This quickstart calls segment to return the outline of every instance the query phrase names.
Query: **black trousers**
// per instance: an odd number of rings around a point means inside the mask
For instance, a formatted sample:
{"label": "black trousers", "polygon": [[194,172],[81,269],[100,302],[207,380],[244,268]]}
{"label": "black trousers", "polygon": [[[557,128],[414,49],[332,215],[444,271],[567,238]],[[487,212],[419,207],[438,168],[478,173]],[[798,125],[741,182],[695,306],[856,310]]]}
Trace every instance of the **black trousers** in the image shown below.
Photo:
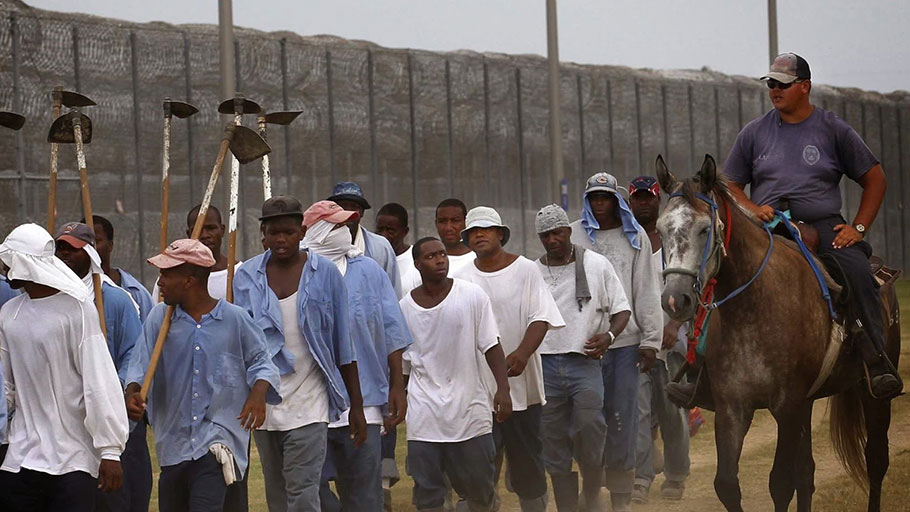
{"label": "black trousers", "polygon": [[504,423],[493,422],[493,437],[497,451],[504,449],[509,470],[510,484],[520,499],[532,500],[544,495],[547,491],[546,474],[542,456],[541,425],[542,405],[535,404],[522,411],[515,411]]}
{"label": "black trousers", "polygon": [[175,465],[162,467],[159,479],[159,506],[161,512],[221,512],[224,506],[227,487],[225,483],[221,466],[213,454],[208,453],[199,459],[191,461],[185,461]]}
{"label": "black trousers", "polygon": [[59,511],[78,512],[92,512],[95,506],[95,494],[98,480],[85,472],[78,471],[59,475],[52,475],[23,468],[17,474],[0,470],[0,509],[11,512],[55,512]]}
{"label": "black trousers", "polygon": [[123,471],[123,485],[119,490],[109,493],[103,493],[98,489],[96,499],[96,512],[148,512],[152,488],[152,477],[151,462],[146,438],[147,426],[144,420],[141,420],[130,434],[126,447],[120,458]]}
{"label": "black trousers", "polygon": [[819,240],[819,255],[831,255],[836,259],[843,269],[845,276],[852,291],[852,298],[858,315],[865,328],[866,333],[877,347],[884,347],[884,341],[881,311],[882,305],[878,287],[870,268],[869,258],[872,254],[872,247],[868,242],[862,241],[852,246],[834,250],[832,243],[837,234],[832,228],[836,225],[846,223],[843,218],[836,216],[809,223],[818,230]]}

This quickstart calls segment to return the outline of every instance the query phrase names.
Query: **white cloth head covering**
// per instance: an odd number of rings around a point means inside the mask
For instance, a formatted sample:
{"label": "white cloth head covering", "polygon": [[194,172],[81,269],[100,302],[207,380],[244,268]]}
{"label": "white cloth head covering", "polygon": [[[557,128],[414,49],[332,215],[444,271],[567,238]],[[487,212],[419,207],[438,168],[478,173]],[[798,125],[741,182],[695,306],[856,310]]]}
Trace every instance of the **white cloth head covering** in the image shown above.
{"label": "white cloth head covering", "polygon": [[346,273],[347,259],[362,255],[363,251],[353,245],[350,230],[345,227],[340,229],[334,229],[338,225],[321,219],[308,228],[301,245],[332,261],[343,275]]}
{"label": "white cloth head covering", "polygon": [[84,283],[64,262],[55,256],[55,245],[53,237],[42,227],[33,223],[17,226],[0,245],[0,259],[9,269],[7,276],[9,280],[22,280],[47,286],[58,290],[81,302],[87,298],[88,292]]}

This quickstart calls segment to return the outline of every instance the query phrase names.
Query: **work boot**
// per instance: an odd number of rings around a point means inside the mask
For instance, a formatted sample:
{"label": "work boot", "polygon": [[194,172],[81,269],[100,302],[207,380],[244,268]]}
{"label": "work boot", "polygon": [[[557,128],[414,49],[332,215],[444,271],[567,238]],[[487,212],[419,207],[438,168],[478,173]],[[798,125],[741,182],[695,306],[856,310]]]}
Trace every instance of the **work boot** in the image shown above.
{"label": "work boot", "polygon": [[631,497],[632,502],[636,504],[647,504],[649,501],[649,497],[650,491],[649,487],[641,484],[635,484],[633,490]]}
{"label": "work boot", "polygon": [[665,386],[665,390],[670,400],[678,407],[686,409],[691,407],[694,400],[697,387],[695,383],[685,382],[682,381],[678,382],[670,382]]}
{"label": "work boot", "polygon": [[548,503],[548,493],[546,492],[541,496],[534,499],[519,499],[520,508],[521,512],[546,512]]}
{"label": "work boot", "polygon": [[613,512],[631,512],[632,493],[619,493],[611,492],[611,503]]}
{"label": "work boot", "polygon": [[[872,341],[865,328],[853,329],[854,346],[858,348],[866,369],[866,374],[870,392],[873,398],[880,399],[893,399],[902,392],[902,382],[887,357]],[[862,325],[858,320],[857,322],[858,327]]]}
{"label": "work boot", "polygon": [[685,487],[684,481],[672,481],[666,480],[661,487],[661,498],[667,500],[677,501],[682,499]]}
{"label": "work boot", "polygon": [[577,512],[579,504],[579,490],[578,473],[573,472],[562,475],[551,475],[551,479],[555,502],[558,512]]}

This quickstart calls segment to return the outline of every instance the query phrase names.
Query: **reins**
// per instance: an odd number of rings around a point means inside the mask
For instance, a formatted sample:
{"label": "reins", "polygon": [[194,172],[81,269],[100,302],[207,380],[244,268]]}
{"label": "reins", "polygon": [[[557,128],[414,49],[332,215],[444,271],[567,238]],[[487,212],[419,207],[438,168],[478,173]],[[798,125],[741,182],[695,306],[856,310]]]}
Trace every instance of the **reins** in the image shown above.
{"label": "reins", "polygon": [[[717,268],[719,268],[722,258],[726,256],[732,233],[732,222],[731,205],[724,203],[725,215],[725,224],[717,217],[718,205],[711,197],[697,192],[694,196],[709,205],[711,209],[711,221],[709,237],[703,252],[703,257],[698,271],[679,267],[671,267],[664,270],[662,275],[675,274],[681,274],[695,277],[696,281],[695,286],[696,292],[699,297],[701,309],[698,316],[702,316],[702,309],[706,313],[719,307],[723,304],[742,293],[756,280],[766,267],[774,247],[774,238],[770,228],[766,224],[761,225],[769,237],[769,246],[762,262],[755,274],[744,284],[737,288],[721,300],[713,302],[713,290],[717,280],[713,276],[709,278],[707,284],[702,282],[705,270],[712,258],[717,258]],[[685,197],[684,192],[678,191],[669,195],[670,199],[677,197]],[[723,241],[717,235],[719,229],[724,231]],[[696,327],[700,326],[696,318]]]}

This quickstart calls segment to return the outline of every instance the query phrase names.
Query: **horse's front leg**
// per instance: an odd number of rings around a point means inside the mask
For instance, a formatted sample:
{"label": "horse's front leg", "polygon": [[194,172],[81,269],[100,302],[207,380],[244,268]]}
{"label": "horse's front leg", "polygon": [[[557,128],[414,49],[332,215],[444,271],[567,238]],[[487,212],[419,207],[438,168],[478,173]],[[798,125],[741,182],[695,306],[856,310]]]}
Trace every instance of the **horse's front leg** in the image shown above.
{"label": "horse's front leg", "polygon": [[743,511],[741,500],[742,496],[738,476],[738,468],[743,446],[744,439],[751,425],[754,409],[744,409],[741,404],[718,403],[715,419],[715,437],[717,453],[717,470],[714,485],[717,496],[728,511],[735,512]]}

